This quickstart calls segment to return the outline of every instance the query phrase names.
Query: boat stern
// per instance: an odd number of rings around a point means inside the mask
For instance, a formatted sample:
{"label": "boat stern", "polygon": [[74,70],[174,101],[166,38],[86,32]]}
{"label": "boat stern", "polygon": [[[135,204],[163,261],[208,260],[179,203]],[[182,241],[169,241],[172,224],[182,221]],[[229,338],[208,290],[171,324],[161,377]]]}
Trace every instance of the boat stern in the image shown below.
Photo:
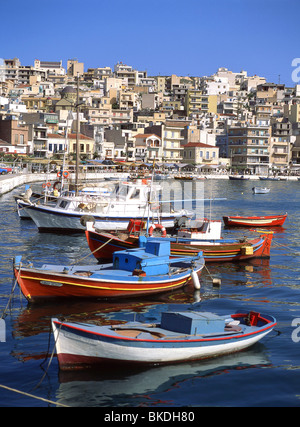
{"label": "boat stern", "polygon": [[270,253],[273,236],[273,232],[271,231],[269,231],[264,234],[260,237],[264,239],[263,250],[261,256],[261,258],[270,258]]}

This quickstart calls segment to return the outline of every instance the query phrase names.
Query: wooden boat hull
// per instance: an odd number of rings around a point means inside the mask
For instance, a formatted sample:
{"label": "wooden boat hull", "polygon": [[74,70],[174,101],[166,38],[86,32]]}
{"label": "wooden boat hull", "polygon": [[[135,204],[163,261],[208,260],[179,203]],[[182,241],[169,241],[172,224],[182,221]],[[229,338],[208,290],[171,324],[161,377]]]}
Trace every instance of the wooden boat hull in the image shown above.
{"label": "wooden boat hull", "polygon": [[[216,245],[207,243],[200,243],[196,245],[177,243],[171,240],[171,255],[190,256],[194,256],[202,250],[205,262],[216,262],[239,261],[255,258],[269,258],[273,233],[268,233],[247,241],[249,243],[225,243]],[[111,234],[99,233],[95,231],[86,230],[86,236],[88,244],[95,258],[99,260],[110,260],[115,251],[137,247],[138,243],[138,238],[132,235],[126,239],[120,238]]]}
{"label": "wooden boat hull", "polygon": [[271,191],[270,190],[269,188],[256,187],[253,187],[253,193],[256,194],[267,194]]}
{"label": "wooden boat hull", "polygon": [[[256,314],[258,321],[257,325],[227,333],[221,332],[213,334],[201,335],[196,334],[190,335],[179,333],[168,334],[169,331],[149,327],[142,325],[131,329],[117,328],[118,325],[110,326],[99,326],[83,323],[73,323],[61,322],[57,319],[52,319],[52,325],[60,370],[77,369],[91,367],[95,365],[107,363],[160,364],[206,359],[243,350],[256,343],[272,330],[276,324],[276,320],[271,316]],[[240,314],[230,315],[233,320],[248,316],[249,312]]]}
{"label": "wooden boat hull", "polygon": [[223,216],[223,221],[226,226],[233,226],[254,227],[265,227],[282,226],[287,218],[287,214],[282,215],[260,216]]}
{"label": "wooden boat hull", "polygon": [[242,175],[241,176],[229,175],[229,179],[232,180],[249,180],[250,178],[251,177],[246,177]]}
{"label": "wooden boat hull", "polygon": [[[191,282],[192,268],[185,269],[185,271],[171,275],[151,276],[133,276],[130,271],[127,278],[122,276],[118,277],[118,272],[113,276],[109,275],[101,279],[97,278],[87,277],[84,272],[76,274],[57,273],[37,268],[28,268],[21,265],[14,265],[14,274],[23,294],[29,302],[33,302],[45,299],[64,298],[121,298],[146,296],[175,290],[181,288]],[[194,270],[199,274],[205,264],[200,262]]]}

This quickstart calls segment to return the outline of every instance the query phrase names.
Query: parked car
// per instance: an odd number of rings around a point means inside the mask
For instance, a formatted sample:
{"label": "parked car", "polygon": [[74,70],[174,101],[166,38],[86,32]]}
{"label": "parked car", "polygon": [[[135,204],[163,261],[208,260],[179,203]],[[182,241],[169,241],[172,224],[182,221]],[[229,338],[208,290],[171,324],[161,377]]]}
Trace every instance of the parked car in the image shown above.
{"label": "parked car", "polygon": [[12,168],[10,167],[9,167],[3,163],[0,163],[0,174],[5,174],[10,173],[12,172]]}

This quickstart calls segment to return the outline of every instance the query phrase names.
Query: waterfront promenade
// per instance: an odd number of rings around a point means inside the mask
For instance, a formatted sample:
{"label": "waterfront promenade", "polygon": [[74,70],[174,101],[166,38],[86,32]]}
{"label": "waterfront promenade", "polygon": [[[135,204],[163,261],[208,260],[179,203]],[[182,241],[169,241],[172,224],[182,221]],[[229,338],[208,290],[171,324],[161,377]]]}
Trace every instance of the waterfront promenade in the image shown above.
{"label": "waterfront promenade", "polygon": [[[4,194],[9,192],[15,188],[24,184],[39,182],[54,182],[58,180],[57,173],[50,173],[46,174],[42,173],[19,173],[17,174],[0,175],[0,195]],[[101,179],[108,177],[118,175],[113,173],[90,173],[88,174],[80,174],[79,178],[85,181],[93,181]],[[70,174],[70,179],[74,181],[75,179],[75,173]],[[121,179],[125,179],[124,174],[119,174]]]}
{"label": "waterfront promenade", "polygon": [[[20,173],[16,174],[0,175],[0,195],[4,194],[9,192],[15,188],[22,185],[37,182],[45,182],[49,181],[53,182],[58,180],[56,173],[51,173],[47,174],[43,173]],[[106,178],[114,178],[118,177],[122,180],[124,180],[128,174],[114,172],[102,172],[100,173],[86,173],[80,174],[80,178],[82,182],[87,181],[93,181],[102,180]],[[207,175],[203,175],[195,176],[194,179],[197,180],[197,178],[202,179],[221,179],[228,180],[230,175],[224,174],[209,174]],[[292,181],[297,181],[299,177],[295,176],[289,176],[287,177],[281,177],[281,179]],[[259,176],[255,175],[247,175],[250,179],[250,180],[260,181],[262,186],[264,182],[259,180]],[[186,174],[180,174],[183,180],[185,175],[187,178],[192,175]],[[70,175],[70,179],[74,181],[75,177],[74,173]]]}

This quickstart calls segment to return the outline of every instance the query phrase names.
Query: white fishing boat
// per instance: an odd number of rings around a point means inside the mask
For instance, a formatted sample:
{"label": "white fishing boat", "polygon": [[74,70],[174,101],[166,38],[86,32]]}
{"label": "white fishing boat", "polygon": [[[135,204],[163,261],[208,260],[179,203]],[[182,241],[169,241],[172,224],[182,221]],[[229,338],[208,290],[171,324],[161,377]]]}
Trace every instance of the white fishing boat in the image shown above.
{"label": "white fishing boat", "polygon": [[56,346],[59,367],[63,370],[89,367],[99,364],[103,366],[105,363],[158,364],[163,364],[205,359],[244,350],[257,342],[274,329],[277,320],[272,316],[252,311],[244,311],[224,316],[220,316],[214,313],[184,310],[186,311],[167,311],[162,313],[160,322],[156,323],[129,322],[125,324],[117,324],[105,326],[101,326],[80,322],[67,322],[52,318],[52,325]]}
{"label": "white fishing boat", "polygon": [[266,194],[270,192],[270,189],[266,187],[253,187],[252,190],[254,194]]}
{"label": "white fishing boat", "polygon": [[55,182],[53,185],[48,181],[48,185],[43,186],[43,190],[40,192],[33,192],[30,186],[26,186],[24,192],[16,196],[15,195],[15,200],[18,214],[21,219],[32,219],[30,213],[26,209],[27,207],[32,205],[45,206],[49,206],[56,207],[64,199],[72,198],[74,205],[86,202],[89,203],[92,197],[97,196],[110,196],[114,188],[110,185],[94,185],[90,184],[90,186],[81,188],[76,198],[75,195],[75,191],[66,190],[62,191],[60,195],[55,193]]}
{"label": "white fishing boat", "polygon": [[137,180],[134,182],[121,182],[116,185],[111,195],[107,196],[101,196],[97,195],[89,196],[66,196],[58,198],[57,202],[55,206],[47,206],[42,204],[32,203],[27,206],[25,210],[35,223],[40,232],[54,232],[71,233],[85,231],[86,221],[93,221],[98,229],[105,230],[126,230],[129,222],[131,218],[153,222],[159,221],[165,228],[173,227],[175,219],[184,216],[191,217],[194,212],[183,209],[174,212],[165,204],[159,203],[159,192],[162,186],[154,184],[147,180]]}

